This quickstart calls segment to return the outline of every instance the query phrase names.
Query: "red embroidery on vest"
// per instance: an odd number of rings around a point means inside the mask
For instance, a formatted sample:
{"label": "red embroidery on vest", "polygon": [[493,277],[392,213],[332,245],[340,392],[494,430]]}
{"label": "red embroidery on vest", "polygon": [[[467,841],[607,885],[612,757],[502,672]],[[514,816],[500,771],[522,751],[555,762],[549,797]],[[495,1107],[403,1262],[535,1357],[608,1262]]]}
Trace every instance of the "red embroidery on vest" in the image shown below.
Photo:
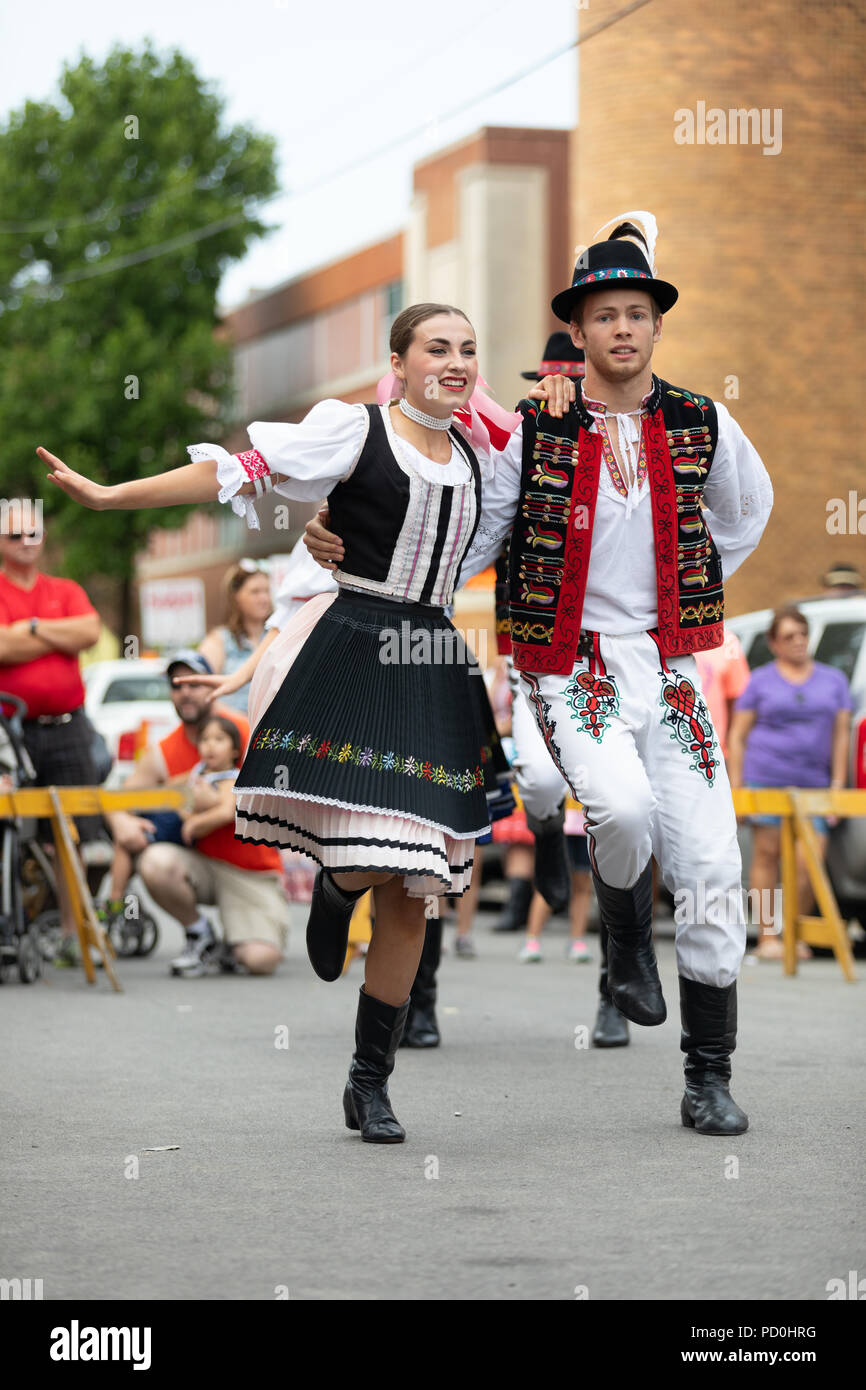
{"label": "red embroidery on vest", "polygon": [[667,442],[663,416],[660,408],[645,421],[648,457],[648,470],[652,503],[656,553],[658,628],[663,653],[668,654],[684,650],[679,644],[680,638],[677,558],[678,534],[677,494]]}

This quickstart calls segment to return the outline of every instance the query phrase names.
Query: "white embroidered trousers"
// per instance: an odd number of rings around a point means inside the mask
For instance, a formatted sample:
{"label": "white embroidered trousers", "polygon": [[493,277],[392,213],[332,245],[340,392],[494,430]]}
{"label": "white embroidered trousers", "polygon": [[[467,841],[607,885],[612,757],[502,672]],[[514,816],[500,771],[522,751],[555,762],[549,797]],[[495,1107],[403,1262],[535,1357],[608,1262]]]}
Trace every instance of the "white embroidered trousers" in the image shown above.
{"label": "white embroidered trousers", "polygon": [[[569,677],[521,673],[520,680],[551,758],[585,809],[591,857],[601,881],[619,889],[633,886],[653,854],[666,887],[675,897],[677,970],[687,978],[721,988],[735,981],[744,954],[746,937],[737,828],[727,773],[691,656],[663,659],[651,633],[595,638],[592,654],[579,658]],[[540,792],[532,811],[548,804]]]}

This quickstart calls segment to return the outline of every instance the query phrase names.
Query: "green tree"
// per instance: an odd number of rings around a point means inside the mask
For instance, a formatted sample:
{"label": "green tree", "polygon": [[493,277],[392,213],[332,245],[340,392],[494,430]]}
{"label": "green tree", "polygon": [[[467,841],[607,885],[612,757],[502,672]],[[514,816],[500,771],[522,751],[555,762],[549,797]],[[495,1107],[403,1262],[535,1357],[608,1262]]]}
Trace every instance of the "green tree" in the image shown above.
{"label": "green tree", "polygon": [[45,481],[45,470],[33,452],[39,443],[98,481],[109,483],[145,476],[187,461],[184,444],[222,437],[230,415],[232,393],[231,350],[217,330],[217,292],[224,270],[269,228],[256,215],[255,202],[277,190],[273,139],[244,126],[225,127],[222,101],[179,51],[160,57],[148,42],[140,53],[116,47],[100,67],[86,56],[62,71],[59,104],[27,102],[0,130],[0,496],[13,489],[44,497],[52,535],[62,544],[65,572],[82,581],[95,574],[114,576],[120,586],[124,631],[129,631],[134,560],[152,526],[180,525],[189,509],[93,513],[76,506]]}

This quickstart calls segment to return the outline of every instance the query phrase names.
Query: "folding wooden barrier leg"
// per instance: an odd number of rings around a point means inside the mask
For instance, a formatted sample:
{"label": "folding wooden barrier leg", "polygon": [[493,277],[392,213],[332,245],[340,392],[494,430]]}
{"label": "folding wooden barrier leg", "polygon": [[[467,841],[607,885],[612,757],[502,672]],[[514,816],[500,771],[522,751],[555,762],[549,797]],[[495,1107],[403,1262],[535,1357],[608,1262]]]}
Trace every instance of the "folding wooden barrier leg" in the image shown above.
{"label": "folding wooden barrier leg", "polygon": [[794,794],[794,832],[801,845],[811,885],[821,916],[799,918],[800,937],[811,945],[831,947],[846,978],[853,982],[857,977],[845,924],[842,919],[821,855],[815,830],[810,818],[801,812]]}
{"label": "folding wooden barrier leg", "polygon": [[48,791],[53,809],[52,824],[58,859],[58,872],[63,874],[70,896],[75,917],[83,965],[88,983],[95,984],[96,978],[89,947],[94,944],[100,953],[104,969],[115,991],[122,992],[122,988],[114,972],[112,960],[114,953],[96,916],[83,868],[79,859],[71,830],[56,787],[48,787]]}
{"label": "folding wooden barrier leg", "polygon": [[796,864],[796,848],[792,814],[782,816],[781,831],[781,869],[783,912],[783,968],[786,975],[794,975],[797,971],[797,928],[799,909]]}
{"label": "folding wooden barrier leg", "polygon": [[364,943],[371,941],[372,931],[371,909],[372,905],[372,890],[366,893],[357,903],[350,922],[347,951],[342,973],[345,974],[352,960],[361,953],[359,948]]}

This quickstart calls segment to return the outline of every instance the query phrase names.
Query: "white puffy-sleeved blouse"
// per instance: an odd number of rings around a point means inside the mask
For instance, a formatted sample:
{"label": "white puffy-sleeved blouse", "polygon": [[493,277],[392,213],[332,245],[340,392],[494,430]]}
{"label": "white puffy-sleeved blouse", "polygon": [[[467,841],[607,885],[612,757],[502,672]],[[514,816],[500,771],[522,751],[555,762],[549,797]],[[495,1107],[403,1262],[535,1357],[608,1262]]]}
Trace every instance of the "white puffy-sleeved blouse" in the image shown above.
{"label": "white puffy-sleeved blouse", "polygon": [[[409,504],[386,582],[362,581],[336,571],[333,578],[342,586],[406,601],[417,601],[429,578],[431,564],[437,567],[429,603],[449,604],[464,548],[475,524],[476,504],[472,469],[467,455],[452,441],[450,460],[444,464],[433,462],[393,430],[388,404],[379,407],[392,453],[399,467],[409,476]],[[316,405],[300,423],[255,422],[247,428],[252,448],[264,459],[274,480],[273,491],[295,501],[314,502],[328,496],[335,486],[351,477],[366,442],[369,419],[366,406],[328,399]],[[249,527],[258,528],[255,499],[240,496],[240,490],[250,479],[238,458],[216,444],[204,443],[188,447],[191,459],[215,458],[220,502],[229,502],[237,514],[246,517]],[[451,508],[446,541],[434,560],[438,512],[444,487],[462,491],[461,506]],[[490,454],[476,449],[482,481],[493,478]]]}

